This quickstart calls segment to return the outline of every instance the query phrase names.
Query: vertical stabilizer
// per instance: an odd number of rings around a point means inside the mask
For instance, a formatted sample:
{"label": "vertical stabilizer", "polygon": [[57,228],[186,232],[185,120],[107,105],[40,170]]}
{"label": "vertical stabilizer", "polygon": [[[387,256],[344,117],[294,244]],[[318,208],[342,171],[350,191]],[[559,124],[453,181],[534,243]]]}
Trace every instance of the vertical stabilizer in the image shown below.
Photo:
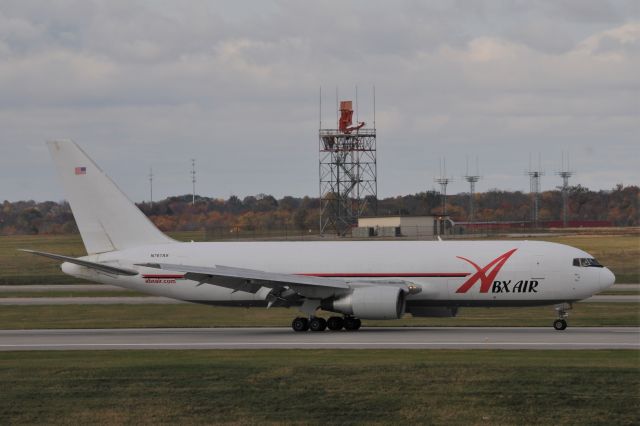
{"label": "vertical stabilizer", "polygon": [[170,243],[174,241],[156,228],[152,223],[119,189],[115,184],[82,150],[78,145],[71,141],[53,141],[47,143],[88,254],[93,254],[136,247],[146,245]]}

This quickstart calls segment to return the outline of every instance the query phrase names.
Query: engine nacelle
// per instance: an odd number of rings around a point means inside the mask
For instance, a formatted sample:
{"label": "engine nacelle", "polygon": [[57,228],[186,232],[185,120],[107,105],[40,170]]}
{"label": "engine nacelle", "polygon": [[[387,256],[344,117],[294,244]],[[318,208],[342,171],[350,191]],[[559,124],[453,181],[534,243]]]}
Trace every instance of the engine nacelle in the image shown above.
{"label": "engine nacelle", "polygon": [[408,307],[407,312],[412,314],[413,317],[453,317],[457,316],[458,308],[456,307]]}
{"label": "engine nacelle", "polygon": [[321,306],[323,310],[338,312],[347,315],[352,315],[361,319],[397,319],[401,317],[405,310],[405,293],[400,287],[384,286],[368,286],[364,287],[356,287],[351,294],[342,297],[334,300],[323,301]]}

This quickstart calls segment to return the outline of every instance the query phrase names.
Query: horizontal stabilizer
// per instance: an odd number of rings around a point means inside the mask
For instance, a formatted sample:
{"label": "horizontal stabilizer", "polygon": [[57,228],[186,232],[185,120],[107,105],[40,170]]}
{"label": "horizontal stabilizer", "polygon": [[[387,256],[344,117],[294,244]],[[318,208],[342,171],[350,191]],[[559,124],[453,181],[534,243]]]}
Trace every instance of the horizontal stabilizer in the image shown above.
{"label": "horizontal stabilizer", "polygon": [[111,266],[100,263],[92,262],[71,257],[55,254],[25,249],[18,249],[21,251],[57,260],[71,263],[103,272],[116,275],[134,276],[139,274],[138,271],[116,267]]}

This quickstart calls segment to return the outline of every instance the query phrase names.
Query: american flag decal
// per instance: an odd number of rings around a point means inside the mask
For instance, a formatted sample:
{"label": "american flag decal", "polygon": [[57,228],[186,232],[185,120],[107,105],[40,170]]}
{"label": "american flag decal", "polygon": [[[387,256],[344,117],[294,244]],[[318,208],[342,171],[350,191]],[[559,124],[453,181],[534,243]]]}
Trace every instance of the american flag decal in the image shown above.
{"label": "american flag decal", "polygon": [[76,167],[75,170],[75,175],[86,175],[86,167]]}

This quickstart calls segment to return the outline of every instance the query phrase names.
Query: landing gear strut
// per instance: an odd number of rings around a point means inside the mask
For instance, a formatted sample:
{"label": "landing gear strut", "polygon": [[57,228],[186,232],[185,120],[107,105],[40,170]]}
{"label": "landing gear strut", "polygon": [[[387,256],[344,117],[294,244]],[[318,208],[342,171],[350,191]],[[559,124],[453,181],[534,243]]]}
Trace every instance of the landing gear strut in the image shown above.
{"label": "landing gear strut", "polygon": [[555,330],[561,331],[567,329],[567,323],[566,319],[568,316],[568,310],[573,309],[571,304],[564,303],[562,304],[558,305],[557,304],[555,308],[557,312],[559,318],[554,321],[553,326]]}

